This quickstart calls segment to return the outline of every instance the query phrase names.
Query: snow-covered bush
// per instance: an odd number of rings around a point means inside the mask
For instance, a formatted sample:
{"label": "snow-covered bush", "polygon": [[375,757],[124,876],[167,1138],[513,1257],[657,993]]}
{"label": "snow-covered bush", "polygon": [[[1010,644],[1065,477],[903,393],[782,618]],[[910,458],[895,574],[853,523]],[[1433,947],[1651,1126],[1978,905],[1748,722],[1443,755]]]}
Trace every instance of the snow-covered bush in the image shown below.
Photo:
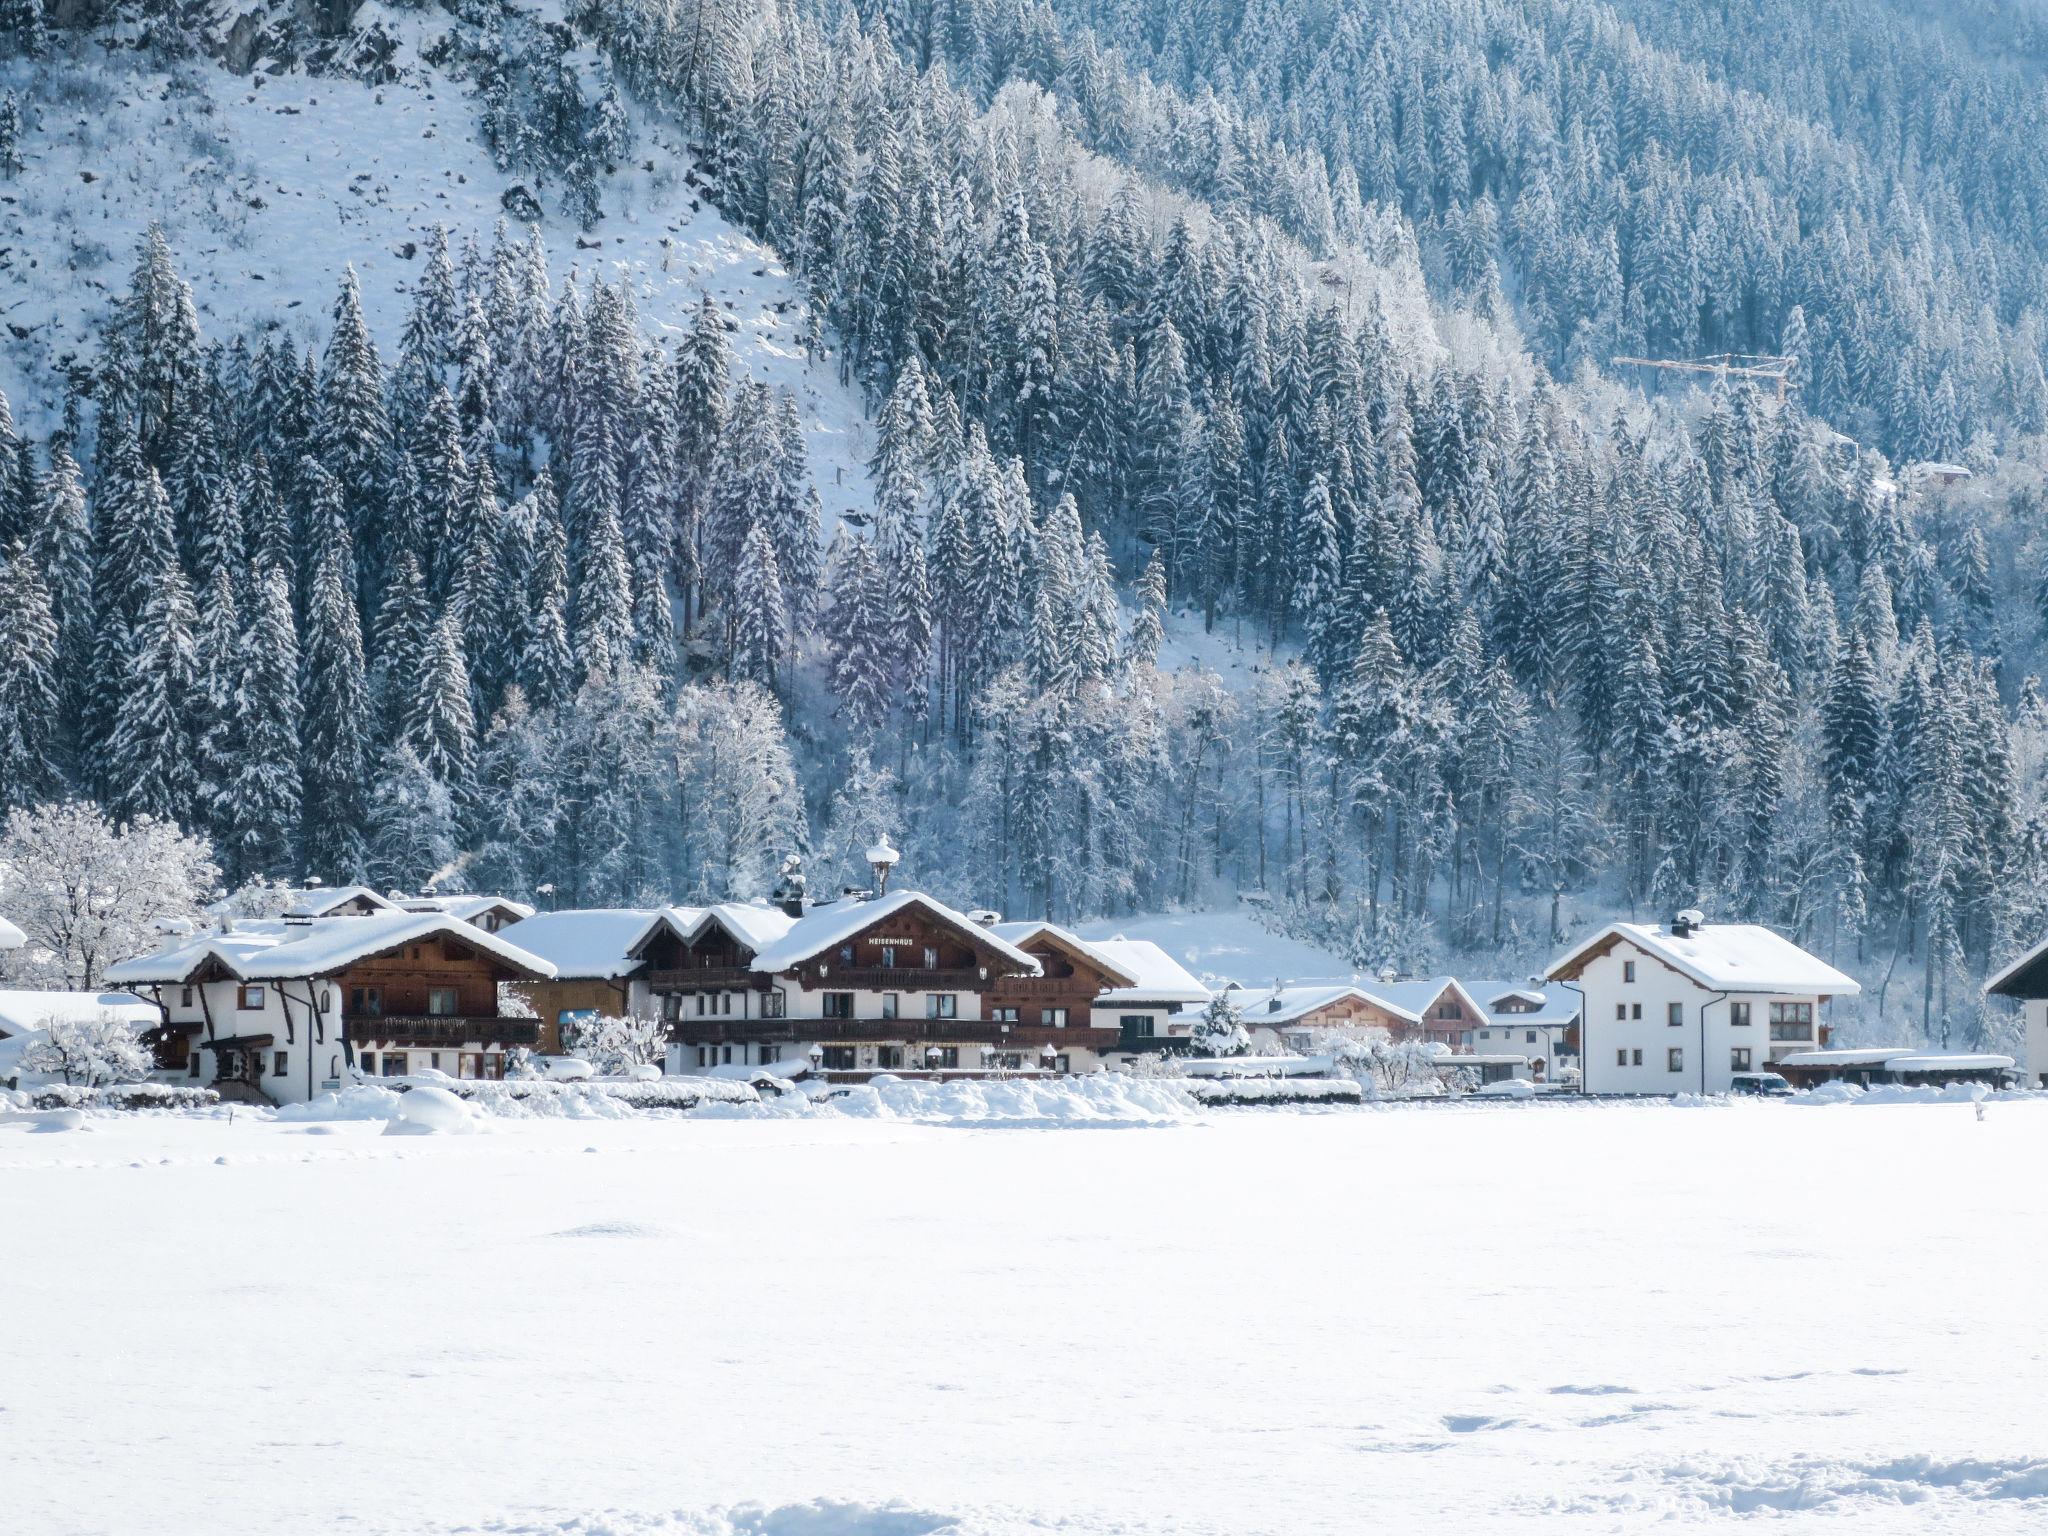
{"label": "snow-covered bush", "polygon": [[1214,995],[1191,1032],[1191,1041],[1196,1050],[1212,1056],[1238,1055],[1247,1052],[1251,1038],[1242,1023],[1242,1013],[1229,991],[1222,991]]}
{"label": "snow-covered bush", "polygon": [[610,1015],[566,1025],[564,1046],[570,1055],[589,1062],[600,1075],[630,1075],[633,1068],[658,1063],[666,1052],[666,1030],[660,1019]]}
{"label": "snow-covered bush", "polygon": [[61,1078],[65,1084],[93,1088],[119,1083],[138,1083],[147,1077],[153,1061],[134,1029],[118,1015],[108,1010],[88,1019],[50,1017],[41,1024],[42,1037],[31,1042],[21,1056],[22,1071]]}
{"label": "snow-covered bush", "polygon": [[219,876],[206,838],[183,833],[175,824],[144,815],[117,826],[91,802],[76,801],[11,811],[0,833],[0,906],[26,934],[29,943],[9,960],[11,976],[19,984],[67,990],[97,990],[106,966],[156,947],[163,940],[158,925],[173,920],[200,922]]}

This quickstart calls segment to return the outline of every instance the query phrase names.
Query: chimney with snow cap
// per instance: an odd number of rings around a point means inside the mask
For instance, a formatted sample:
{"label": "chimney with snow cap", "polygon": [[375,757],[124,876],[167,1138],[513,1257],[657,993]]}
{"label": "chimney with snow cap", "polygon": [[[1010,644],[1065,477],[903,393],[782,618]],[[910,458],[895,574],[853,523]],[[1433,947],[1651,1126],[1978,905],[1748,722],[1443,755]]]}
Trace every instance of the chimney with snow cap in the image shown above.
{"label": "chimney with snow cap", "polygon": [[1671,920],[1669,927],[1672,937],[1688,937],[1695,931],[1705,925],[1703,913],[1699,909],[1689,908],[1678,911]]}
{"label": "chimney with snow cap", "polygon": [[890,872],[901,857],[900,853],[890,842],[885,832],[866,850],[865,857],[875,875],[877,896],[886,896]]}
{"label": "chimney with snow cap", "polygon": [[804,914],[806,878],[802,870],[801,856],[793,852],[782,861],[779,883],[772,899],[785,914],[793,918],[801,918]]}

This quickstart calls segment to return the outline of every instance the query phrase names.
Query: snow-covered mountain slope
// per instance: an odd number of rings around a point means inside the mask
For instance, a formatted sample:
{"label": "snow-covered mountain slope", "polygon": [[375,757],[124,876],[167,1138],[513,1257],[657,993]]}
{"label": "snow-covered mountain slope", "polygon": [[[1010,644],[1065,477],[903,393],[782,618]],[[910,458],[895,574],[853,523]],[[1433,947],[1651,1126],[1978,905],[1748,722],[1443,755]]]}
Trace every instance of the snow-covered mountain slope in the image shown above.
{"label": "snow-covered mountain slope", "polygon": [[[498,220],[532,178],[499,172],[479,138],[479,107],[469,87],[429,61],[449,18],[441,12],[396,11],[369,0],[354,18],[359,31],[378,26],[399,42],[388,83],[296,72],[236,74],[209,56],[179,60],[170,74],[103,34],[80,44],[66,35],[49,58],[0,61],[0,89],[14,88],[24,103],[23,176],[0,186],[0,383],[31,432],[46,429],[60,400],[61,369],[91,352],[87,341],[126,282],[136,242],[152,220],[163,224],[212,340],[279,323],[301,344],[323,342],[342,265],[356,265],[367,315],[387,362],[395,352],[428,226],[445,223],[458,256],[465,237],[486,241]],[[606,217],[584,232],[543,187],[541,229],[556,282],[572,270],[630,281],[643,326],[673,332],[709,291],[731,316],[737,360],[752,376],[794,390],[806,423],[815,478],[829,523],[868,504],[866,418],[857,393],[838,384],[830,361],[812,364],[801,346],[805,301],[776,255],[726,222],[694,188],[691,156],[671,127],[641,119],[633,162],[603,184]]]}

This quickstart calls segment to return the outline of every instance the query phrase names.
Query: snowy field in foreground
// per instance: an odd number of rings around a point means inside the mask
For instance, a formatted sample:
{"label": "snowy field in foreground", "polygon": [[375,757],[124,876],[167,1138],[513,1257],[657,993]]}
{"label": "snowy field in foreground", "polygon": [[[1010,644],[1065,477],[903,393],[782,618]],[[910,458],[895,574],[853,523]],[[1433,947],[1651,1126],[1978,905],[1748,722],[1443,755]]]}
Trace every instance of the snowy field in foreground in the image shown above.
{"label": "snowy field in foreground", "polygon": [[383,1139],[379,1125],[124,1119],[57,1136],[0,1127],[7,1339],[0,1374],[0,1523],[14,1532],[752,1532],[764,1536],[902,1536],[931,1532],[1401,1532],[1721,1528],[2008,1532],[2048,1529],[2048,1352],[2038,1327],[2048,1201],[2048,1103],[1997,1101],[1980,1124],[1969,1105],[1461,1106],[1309,1114],[1253,1113],[1099,1130],[964,1129],[846,1118],[517,1122],[464,1138]]}

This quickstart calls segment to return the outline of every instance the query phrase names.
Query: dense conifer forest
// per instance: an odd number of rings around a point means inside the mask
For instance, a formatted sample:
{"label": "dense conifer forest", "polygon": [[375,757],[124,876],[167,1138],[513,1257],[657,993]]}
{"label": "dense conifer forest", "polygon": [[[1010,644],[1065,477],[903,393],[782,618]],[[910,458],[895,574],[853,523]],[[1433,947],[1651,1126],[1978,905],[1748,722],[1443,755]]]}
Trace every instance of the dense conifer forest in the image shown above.
{"label": "dense conifer forest", "polygon": [[[688,137],[701,196],[786,260],[805,302],[804,344],[867,404],[872,507],[823,517],[795,400],[748,375],[717,304],[652,315],[602,262],[564,272],[523,224],[423,228],[401,332],[373,335],[347,268],[309,349],[288,325],[208,329],[168,239],[145,237],[90,354],[37,376],[61,381],[0,425],[0,811],[75,795],[208,834],[227,877],[457,884],[572,905],[761,894],[792,847],[848,882],[877,831],[903,844],[905,879],[966,904],[1065,920],[1260,895],[1282,923],[1374,968],[1420,969],[1449,951],[1527,968],[1591,915],[1692,906],[1775,925],[1879,987],[1910,974],[1914,1018],[1980,1031],[1974,980],[2048,923],[2048,704],[2037,681],[2048,598],[2040,517],[2048,167],[2039,27],[1996,8],[1551,0],[1220,7],[1131,0],[617,3],[545,19],[515,4],[467,0],[411,11],[500,168],[539,189],[542,220],[594,221],[656,124]],[[213,68],[207,7],[115,6],[86,33],[4,0],[0,31],[20,62],[96,48],[165,68]],[[395,56],[366,25],[334,36],[286,15],[263,34],[270,63],[375,81]],[[1794,355],[1786,398],[1739,379],[1645,374],[1615,356]],[[38,73],[30,61],[0,104],[0,177],[33,178]],[[1206,663],[1225,642],[1256,659],[1228,677]]]}

